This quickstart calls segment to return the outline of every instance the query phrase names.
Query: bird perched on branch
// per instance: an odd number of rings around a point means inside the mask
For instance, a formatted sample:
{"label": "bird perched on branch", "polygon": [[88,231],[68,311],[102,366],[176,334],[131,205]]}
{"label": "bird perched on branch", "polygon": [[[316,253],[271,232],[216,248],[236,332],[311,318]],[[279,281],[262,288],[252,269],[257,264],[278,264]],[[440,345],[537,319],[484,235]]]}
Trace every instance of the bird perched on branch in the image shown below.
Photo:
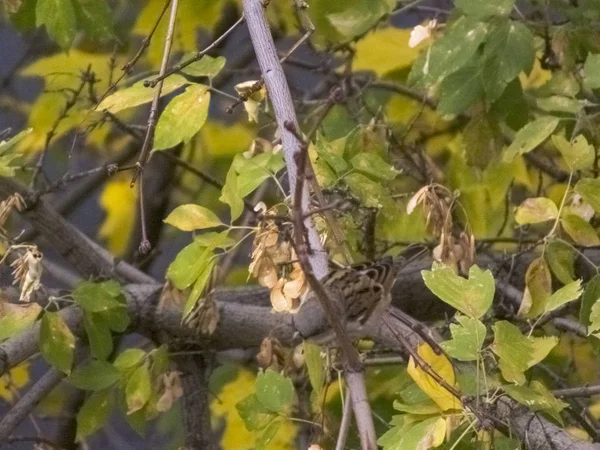
{"label": "bird perched on branch", "polygon": [[[410,248],[398,257],[387,256],[379,260],[333,269],[320,281],[333,302],[348,333],[354,337],[361,335],[379,324],[382,315],[391,302],[391,290],[399,273],[406,265],[422,256],[428,249],[416,246]],[[324,344],[330,343],[334,339],[333,330],[311,329],[310,323],[305,327],[305,322],[319,323],[319,321],[304,319],[314,317],[312,311],[305,311],[295,320],[296,328],[303,337]],[[320,309],[319,301],[310,301],[315,294],[311,293],[305,306],[309,309]]]}

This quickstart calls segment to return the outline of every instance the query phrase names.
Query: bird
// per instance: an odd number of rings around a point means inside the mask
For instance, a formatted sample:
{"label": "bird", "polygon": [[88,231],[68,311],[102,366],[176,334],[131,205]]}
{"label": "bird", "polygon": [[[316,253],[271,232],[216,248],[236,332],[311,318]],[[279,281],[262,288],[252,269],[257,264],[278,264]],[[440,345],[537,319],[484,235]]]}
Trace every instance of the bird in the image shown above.
{"label": "bird", "polygon": [[[346,267],[333,268],[320,282],[334,302],[348,333],[353,336],[361,336],[378,325],[384,312],[391,303],[391,290],[402,268],[424,254],[428,249],[414,246],[408,249],[401,255],[396,257],[386,256],[377,260],[356,264]],[[331,329],[310,330],[308,336],[299,330],[303,337],[323,345],[329,344],[334,340],[334,335]],[[311,293],[308,298],[315,295]]]}

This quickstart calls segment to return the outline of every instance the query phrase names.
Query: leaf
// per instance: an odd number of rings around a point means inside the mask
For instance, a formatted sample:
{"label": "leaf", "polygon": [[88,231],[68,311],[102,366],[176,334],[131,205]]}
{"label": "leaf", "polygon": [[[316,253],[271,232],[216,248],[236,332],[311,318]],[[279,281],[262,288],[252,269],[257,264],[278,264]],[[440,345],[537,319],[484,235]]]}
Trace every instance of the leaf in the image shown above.
{"label": "leaf", "polygon": [[581,284],[581,280],[577,280],[564,286],[552,294],[549,298],[545,306],[545,313],[548,313],[558,308],[567,303],[575,300],[579,298],[582,293]]}
{"label": "leaf", "polygon": [[[124,302],[117,299],[122,295],[119,284],[115,282],[108,282],[96,283],[84,281],[78,285],[72,294],[74,300],[85,310],[91,312],[100,312],[115,308],[120,308],[124,306]],[[117,289],[115,292],[115,284]]]}
{"label": "leaf", "polygon": [[559,150],[572,171],[574,171],[588,168],[594,163],[595,155],[595,151],[593,147],[589,145],[585,137],[580,134],[571,142],[567,141],[562,135],[552,135],[551,139],[556,148]]}
{"label": "leaf", "polygon": [[423,421],[417,422],[412,422],[402,427],[401,432],[394,434],[397,428],[393,428],[387,431],[376,443],[382,445],[384,450],[428,450],[439,446],[443,443],[447,433],[447,420],[441,417],[433,417]]}
{"label": "leaf", "polygon": [[331,12],[325,16],[330,24],[343,36],[349,39],[362,34],[366,32],[376,24],[380,18],[390,11],[389,5],[384,1],[378,0],[354,0],[345,3],[343,9],[339,12]]}
{"label": "leaf", "polygon": [[331,142],[329,142],[319,133],[316,140],[316,148],[318,157],[322,159],[338,174],[348,170],[348,165],[344,158],[344,154],[346,142],[346,137],[339,138]]}
{"label": "leaf", "polygon": [[213,273],[213,268],[216,262],[216,259],[211,259],[197,279],[183,309],[183,318],[185,318],[193,311],[199,300],[201,300],[201,295],[208,283]]}
{"label": "leaf", "polygon": [[543,384],[534,379],[529,386],[514,386],[508,385],[502,387],[505,392],[515,400],[533,411],[544,411],[552,415],[552,417],[560,423],[563,423],[559,412],[569,405],[557,399],[552,394]]}
{"label": "leaf", "polygon": [[151,392],[151,386],[150,373],[148,364],[143,364],[135,369],[128,379],[125,388],[125,398],[127,406],[127,413],[128,415],[140,410],[144,407],[150,398]]}
{"label": "leaf", "polygon": [[573,240],[576,244],[587,247],[600,245],[600,239],[597,232],[592,226],[592,225],[579,216],[574,214],[568,214],[561,217],[560,222],[563,229]]}
{"label": "leaf", "polygon": [[113,348],[113,339],[109,328],[99,313],[92,313],[84,310],[83,316],[83,320],[91,351],[92,356],[100,360],[106,360],[112,352]]}
{"label": "leaf", "polygon": [[229,236],[229,229],[221,232],[215,232],[211,231],[200,234],[194,236],[194,241],[203,247],[227,249],[235,245],[237,242],[235,239]]}
{"label": "leaf", "polygon": [[486,327],[481,321],[458,314],[456,316],[457,324],[450,324],[450,331],[452,335],[452,340],[444,341],[441,345],[445,352],[451,357],[463,361],[473,361],[478,360],[486,334]]}
{"label": "leaf", "polygon": [[537,107],[546,112],[562,112],[572,114],[577,114],[584,107],[584,103],[580,100],[559,95],[542,98],[537,98],[536,103]]}
{"label": "leaf", "polygon": [[40,350],[45,359],[53,366],[66,374],[70,373],[73,362],[75,343],[75,338],[74,336],[58,312],[46,312],[42,317],[40,329]]}
{"label": "leaf", "polygon": [[381,208],[384,215],[391,218],[397,209],[394,202],[391,198],[389,193],[382,184],[374,181],[359,173],[351,173],[343,178],[344,181],[360,201],[364,207]]}
{"label": "leaf", "polygon": [[594,54],[590,53],[587,57],[584,67],[584,72],[585,80],[586,84],[589,88],[594,89],[600,88],[600,54]]}
{"label": "leaf", "polygon": [[458,114],[462,113],[476,100],[482,97],[484,93],[484,87],[482,83],[482,65],[478,62],[472,64],[468,64],[444,78],[440,86],[440,97],[437,110],[440,114],[445,115]]}
{"label": "leaf", "polygon": [[116,383],[120,377],[118,370],[111,364],[100,360],[93,360],[85,365],[76,367],[71,374],[68,379],[73,385],[79,389],[97,391],[105,389]]}
{"label": "leaf", "polygon": [[[411,356],[409,362],[407,369],[409,375],[424,393],[434,401],[443,412],[452,409],[461,409],[461,402],[452,394],[425,371],[419,367]],[[444,354],[436,355],[432,348],[428,344],[424,343],[418,347],[418,353],[425,363],[431,365],[431,370],[438,374],[447,384],[453,387],[455,386],[455,374],[451,363]]]}
{"label": "leaf", "polygon": [[515,220],[518,225],[534,224],[555,219],[558,217],[558,210],[554,202],[548,198],[544,197],[538,197],[536,198],[528,198],[518,207],[515,213]]}
{"label": "leaf", "polygon": [[[486,39],[484,50],[484,55],[487,64],[492,64],[496,72],[495,75],[503,81],[507,83],[517,77],[522,71],[527,73],[531,72],[535,59],[535,53],[533,36],[530,30],[523,23],[507,20],[500,23],[491,30]],[[488,2],[487,5],[497,5],[497,3]],[[467,4],[468,0],[463,2]]]}
{"label": "leaf", "polygon": [[[126,109],[145,104],[153,100],[155,90],[153,88],[145,87],[144,82],[154,79],[154,76],[139,81],[128,87],[121,89],[105,98],[96,108],[97,111],[109,110],[112,113],[116,113]],[[165,96],[190,82],[182,76],[177,74],[172,74],[163,81],[163,85],[161,91],[161,97]]]}
{"label": "leaf", "polygon": [[588,282],[583,293],[579,315],[579,320],[583,325],[587,326],[591,325],[590,315],[592,308],[600,299],[600,275],[596,275]]}
{"label": "leaf", "polygon": [[77,424],[76,441],[80,442],[98,430],[104,427],[108,420],[110,412],[113,406],[113,392],[108,389],[102,391],[94,392],[87,398],[77,414]]}
{"label": "leaf", "polygon": [[[201,59],[185,67],[181,71],[187,75],[198,77],[206,77],[213,78],[222,70],[226,63],[226,59],[222,56],[212,57],[208,55],[204,55]],[[195,56],[195,53],[188,53],[181,59],[180,63],[181,63]]]}
{"label": "leaf", "polygon": [[520,307],[518,313],[518,317],[537,317],[544,313],[547,302],[551,294],[552,284],[550,271],[543,258],[536,258],[530,264],[527,270],[525,278],[525,289]]}
{"label": "leaf", "polygon": [[558,118],[548,116],[539,118],[529,123],[517,132],[513,141],[505,152],[504,157],[504,162],[512,162],[515,156],[521,155],[529,152],[538,146],[550,136],[557,126],[559,122]]}
{"label": "leaf", "polygon": [[258,373],[256,381],[256,395],[261,404],[269,411],[274,413],[281,414],[288,410],[291,406],[294,394],[294,388],[291,380],[283,375],[268,368],[266,371]]}
{"label": "leaf", "polygon": [[132,232],[135,224],[135,221],[130,211],[135,210],[137,201],[137,190],[131,188],[130,183],[131,180],[127,178],[118,178],[108,182],[102,192],[100,199],[100,203],[106,214],[104,221],[97,234],[107,242],[108,249],[117,255],[123,255],[127,249]]}
{"label": "leaf", "polygon": [[32,326],[38,317],[42,309],[37,303],[20,304],[18,305],[7,303],[0,304],[3,315],[0,319],[0,341],[4,341],[21,333]]}
{"label": "leaf", "polygon": [[232,165],[228,171],[225,184],[222,189],[219,199],[220,201],[229,205],[231,210],[231,222],[235,221],[240,216],[243,211],[244,205],[242,197],[238,193],[237,178],[237,174],[233,165]]}
{"label": "leaf", "polygon": [[[595,333],[600,329],[600,302],[596,301],[591,307],[589,317],[588,335]],[[596,335],[595,337],[600,337]]]}
{"label": "leaf", "polygon": [[391,165],[385,162],[382,158],[375,154],[371,153],[360,153],[351,158],[351,163],[354,168],[380,180],[393,180],[400,172]]}
{"label": "leaf", "polygon": [[140,364],[142,360],[146,357],[147,353],[140,349],[136,348],[128,348],[119,354],[116,358],[114,362],[114,367],[120,371],[125,372],[131,369]]}
{"label": "leaf", "polygon": [[110,9],[104,0],[73,0],[74,4],[77,21],[87,35],[93,39],[101,41],[105,41],[114,37],[111,13]]}
{"label": "leaf", "polygon": [[508,16],[512,10],[516,0],[499,0],[491,1],[483,0],[455,0],[455,6],[461,9],[466,14],[480,19],[491,16]]}
{"label": "leaf", "polygon": [[216,214],[209,209],[199,205],[193,204],[185,204],[175,208],[164,221],[165,222],[183,231],[192,231],[198,229],[203,229],[217,227],[223,225],[223,224],[216,215]]}
{"label": "leaf", "polygon": [[546,247],[545,255],[552,271],[552,272],[561,283],[567,284],[575,280],[575,270],[574,266],[575,262],[575,250],[569,245],[564,242],[553,240]]}
{"label": "leaf", "polygon": [[177,256],[167,269],[167,276],[177,289],[184,290],[197,280],[212,259],[212,249],[203,247],[195,242],[193,242],[182,249]]}
{"label": "leaf", "polygon": [[252,394],[235,404],[235,406],[239,415],[243,420],[248,430],[261,430],[267,427],[278,415],[267,410],[263,404],[258,399],[257,394]]}
{"label": "leaf", "polygon": [[181,142],[186,143],[199,131],[207,120],[210,101],[210,93],[207,86],[199,84],[194,84],[187,87],[185,91],[171,100],[160,115],[156,129],[154,138],[153,147],[154,151],[169,149],[174,147]]}
{"label": "leaf", "polygon": [[36,27],[44,25],[51,39],[58,43],[64,49],[68,49],[75,35],[77,25],[77,21],[72,0],[38,0],[36,6]]}
{"label": "leaf", "polygon": [[127,309],[125,306],[118,308],[114,308],[100,313],[96,313],[112,331],[119,333],[125,332],[128,328],[131,322]]}
{"label": "leaf", "polygon": [[256,450],[262,450],[266,448],[274,438],[277,433],[281,427],[283,421],[279,420],[274,420],[266,427],[258,439],[256,440],[254,448]]}
{"label": "leaf", "polygon": [[483,271],[474,264],[469,271],[469,280],[465,279],[456,274],[452,268],[440,263],[434,262],[431,271],[423,271],[421,272],[426,285],[432,292],[442,300],[466,315],[472,318],[477,319],[481,318],[488,310],[491,305],[494,296],[495,288],[493,276],[489,270]]}
{"label": "leaf", "polygon": [[503,378],[508,381],[521,385],[526,381],[524,371],[536,364],[545,358],[552,348],[558,343],[558,339],[553,337],[543,338],[536,338],[523,336],[518,327],[506,321],[498,321],[493,325],[494,335],[494,341],[492,345],[492,351],[500,357],[499,365]]}
{"label": "leaf", "polygon": [[588,203],[590,204],[596,213],[600,212],[600,178],[583,178],[578,181],[575,187],[575,191]]}
{"label": "leaf", "polygon": [[21,167],[19,164],[14,165],[15,160],[21,156],[20,154],[13,151],[16,145],[32,132],[32,128],[29,128],[18,133],[7,141],[4,140],[0,141],[0,176],[7,177],[12,177],[15,175],[15,171]]}
{"label": "leaf", "polygon": [[317,345],[308,341],[304,341],[303,344],[304,358],[312,388],[317,396],[319,397],[325,382],[325,373],[321,356],[321,348]]}

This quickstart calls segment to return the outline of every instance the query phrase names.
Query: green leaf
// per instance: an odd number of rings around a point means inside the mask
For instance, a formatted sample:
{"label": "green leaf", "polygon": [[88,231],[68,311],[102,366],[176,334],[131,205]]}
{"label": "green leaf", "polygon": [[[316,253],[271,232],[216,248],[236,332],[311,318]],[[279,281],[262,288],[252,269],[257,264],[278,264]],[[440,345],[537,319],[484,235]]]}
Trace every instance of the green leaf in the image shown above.
{"label": "green leaf", "polygon": [[170,101],[160,116],[155,133],[153,147],[153,151],[169,149],[174,147],[181,142],[186,143],[199,131],[207,120],[210,101],[210,93],[207,86],[199,84],[195,84],[190,86],[183,92]]}
{"label": "green leaf", "polygon": [[34,129],[30,128],[20,132],[7,141],[5,140],[0,141],[0,176],[7,177],[11,177],[15,176],[15,171],[22,166],[14,163],[21,155],[18,153],[13,153],[14,147]]}
{"label": "green leaf", "polygon": [[478,360],[486,334],[486,327],[481,321],[458,314],[456,316],[457,324],[450,324],[450,331],[452,335],[452,339],[441,343],[442,348],[453,358],[463,361],[473,361]]}
{"label": "green leaf", "polygon": [[37,0],[36,9],[36,27],[44,25],[51,39],[58,43],[64,49],[68,49],[75,35],[77,25],[77,21],[72,0]]}
{"label": "green leaf", "polygon": [[53,366],[66,374],[70,373],[73,362],[75,343],[75,338],[74,336],[58,312],[47,312],[42,316],[40,331],[40,350],[45,359]]}
{"label": "green leaf", "polygon": [[[143,80],[141,80],[128,87],[122,89],[106,97],[96,108],[97,111],[107,110],[114,113],[150,102],[154,96],[154,88],[144,87],[144,82],[154,79],[154,75]],[[163,86],[161,90],[161,97],[165,96],[190,82],[182,76],[174,73],[163,81]]]}
{"label": "green leaf", "polygon": [[588,326],[591,324],[590,315],[592,308],[600,299],[600,275],[596,275],[588,282],[583,293],[581,305],[579,315],[579,320],[583,325]]}
{"label": "green leaf", "polygon": [[347,136],[343,137],[330,142],[318,132],[316,142],[316,149],[318,157],[325,161],[337,174],[342,173],[348,169],[348,165],[344,158],[344,154]]}
{"label": "green leaf", "polygon": [[393,180],[400,172],[391,165],[386,162],[379,156],[373,153],[360,153],[351,158],[351,163],[354,168],[367,174],[377,179],[384,180]]}
{"label": "green leaf", "polygon": [[74,300],[85,310],[91,312],[100,312],[115,308],[123,308],[124,302],[118,297],[122,296],[119,284],[115,282],[92,283],[92,282],[84,281],[78,285],[72,294]]}
{"label": "green leaf", "polygon": [[557,95],[544,98],[537,98],[536,103],[537,107],[546,112],[562,112],[572,114],[578,114],[584,106],[583,102],[577,99]]}
{"label": "green leaf", "polygon": [[581,285],[581,280],[577,280],[564,286],[552,294],[548,300],[545,307],[545,313],[548,313],[558,308],[567,303],[578,299],[582,292]]}
{"label": "green leaf", "polygon": [[105,41],[114,37],[111,14],[110,9],[104,0],[74,0],[75,11],[78,23],[89,37],[101,41]]}
{"label": "green leaf", "polygon": [[125,396],[127,407],[127,415],[131,414],[142,409],[150,399],[151,391],[151,379],[148,364],[143,364],[135,369],[128,379],[125,388]]}
{"label": "green leaf", "polygon": [[325,372],[323,366],[323,361],[321,357],[321,348],[317,345],[308,341],[304,341],[303,344],[304,358],[308,372],[310,382],[314,392],[318,397],[322,391],[325,381]]}
{"label": "green leaf", "polygon": [[92,355],[97,359],[102,360],[107,360],[113,349],[113,340],[109,326],[105,322],[100,313],[92,313],[84,310],[83,319]]}
{"label": "green leaf", "polygon": [[562,135],[552,135],[551,139],[556,148],[559,150],[572,171],[574,171],[588,168],[594,163],[595,155],[595,151],[593,147],[589,145],[585,137],[580,134],[571,142],[567,141]]}
{"label": "green leaf", "polygon": [[552,415],[554,419],[561,423],[560,411],[569,405],[557,399],[552,394],[543,384],[534,379],[528,386],[502,386],[503,390],[511,397],[515,400],[533,411],[544,411]]}
{"label": "green leaf", "polygon": [[215,232],[211,231],[200,234],[194,236],[194,241],[203,247],[216,248],[226,249],[234,246],[237,242],[235,239],[229,236],[229,229],[221,232]]}
{"label": "green leaf", "polygon": [[[220,56],[214,57],[214,58],[208,55],[204,55],[201,59],[185,67],[185,68],[181,71],[187,75],[198,77],[206,77],[213,78],[222,70],[226,63],[225,57]],[[195,56],[195,53],[188,53],[181,59],[180,63],[185,61]]]}
{"label": "green leaf", "polygon": [[585,80],[586,84],[589,88],[594,89],[600,88],[600,54],[593,54],[589,53],[585,62],[584,69]]}
{"label": "green leaf", "polygon": [[191,244],[182,249],[173,262],[172,262],[167,270],[167,276],[177,289],[181,290],[185,289],[195,282],[202,273],[206,267],[212,260],[212,249],[203,247],[193,241]]}
{"label": "green leaf", "polygon": [[31,303],[18,305],[8,304],[9,303],[3,305],[5,315],[0,320],[0,342],[15,336],[29,328],[34,324],[42,309],[37,303]]}
{"label": "green leaf", "polygon": [[457,71],[447,76],[442,82],[440,88],[440,97],[437,110],[440,114],[445,115],[458,114],[462,113],[476,100],[482,97],[484,93],[484,87],[482,81],[482,65],[477,61],[476,63],[466,65]]}
{"label": "green leaf", "polygon": [[492,351],[500,357],[499,365],[502,375],[505,380],[521,385],[526,381],[524,371],[536,364],[545,358],[552,348],[558,343],[558,339],[553,337],[537,338],[523,336],[518,327],[506,321],[498,321],[493,325],[494,335],[494,341],[492,345]]}
{"label": "green leaf", "polygon": [[133,368],[142,362],[142,360],[146,357],[147,353],[140,349],[136,348],[128,348],[119,354],[116,358],[113,365],[117,369],[122,372],[126,372]]}
{"label": "green leaf", "polygon": [[344,7],[338,12],[331,12],[326,15],[327,20],[335,30],[348,39],[358,36],[366,32],[371,28],[379,21],[381,17],[391,11],[385,1],[377,0],[353,0],[344,3]]}
{"label": "green leaf", "polygon": [[216,262],[216,259],[211,259],[197,279],[189,296],[186,302],[183,312],[183,318],[187,317],[192,311],[198,302],[201,298],[201,296],[211,277],[213,272],[213,268]]}
{"label": "green leaf", "polygon": [[68,379],[73,385],[79,389],[97,391],[105,389],[116,383],[120,377],[119,371],[111,364],[103,361],[95,360],[91,360],[88,364],[81,366],[75,368]]}
{"label": "green leaf", "polygon": [[225,184],[222,189],[219,199],[220,201],[229,205],[231,210],[231,222],[235,221],[240,216],[243,211],[244,205],[242,197],[238,193],[237,178],[237,174],[233,165],[232,165],[228,171]]}
{"label": "green leaf", "polygon": [[203,229],[217,227],[223,225],[217,215],[209,209],[199,205],[193,204],[185,204],[175,208],[164,221],[165,222],[183,231],[192,231],[198,229]]}
{"label": "green leaf", "polygon": [[567,284],[575,280],[575,270],[574,266],[575,262],[575,251],[571,246],[564,242],[558,241],[551,241],[546,247],[545,255],[552,272],[562,284]]}
{"label": "green leaf", "polygon": [[484,169],[488,166],[503,147],[498,125],[491,115],[484,113],[479,113],[474,115],[464,129],[463,134],[468,164]]}
{"label": "green leaf", "polygon": [[491,16],[508,16],[512,10],[516,0],[496,0],[492,1],[484,0],[455,0],[455,6],[461,9],[466,14],[474,17],[480,19]]}
{"label": "green leaf", "polygon": [[113,406],[113,400],[114,396],[112,390],[107,389],[102,391],[94,392],[87,398],[77,414],[77,424],[76,441],[80,442],[98,430],[104,427],[108,420],[110,412]]}
{"label": "green leaf", "polygon": [[[535,59],[535,52],[533,36],[530,30],[523,23],[506,20],[495,26],[489,34],[485,42],[484,55],[486,59],[486,64],[492,64],[496,72],[495,75],[507,83],[515,78],[523,71],[529,73],[533,66]],[[487,4],[496,5],[496,2],[489,2]]]}
{"label": "green leaf", "polygon": [[[595,333],[600,329],[600,302],[597,301],[591,306],[589,318],[588,335]],[[600,337],[596,335],[595,337]]]}
{"label": "green leaf", "polygon": [[364,175],[359,173],[351,173],[343,178],[344,181],[360,201],[364,207],[377,208],[382,208],[382,213],[391,218],[397,210],[396,206],[389,193],[381,183],[373,181]]}
{"label": "green leaf", "polygon": [[276,435],[280,428],[282,424],[282,420],[274,420],[267,426],[259,437],[256,441],[254,447],[255,450],[262,450],[266,448]]}
{"label": "green leaf", "polygon": [[268,368],[266,371],[258,373],[256,381],[256,395],[258,400],[268,411],[279,414],[283,413],[291,407],[294,393],[293,385],[291,380],[283,375]]}
{"label": "green leaf", "polygon": [[515,156],[521,155],[527,153],[537,147],[549,137],[555,129],[559,122],[558,118],[548,116],[539,118],[529,123],[517,132],[515,138],[506,151],[504,157],[504,162],[512,162]]}
{"label": "green leaf", "polygon": [[528,198],[518,207],[515,213],[515,220],[518,225],[534,224],[556,219],[558,216],[558,210],[554,202],[548,198],[542,197],[538,197],[536,198]]}
{"label": "green leaf", "polygon": [[595,229],[589,223],[579,216],[574,214],[568,214],[561,217],[560,221],[563,229],[571,238],[576,244],[583,246],[595,246],[600,245],[600,239]]}
{"label": "green leaf", "polygon": [[114,308],[100,313],[96,313],[111,330],[118,333],[122,333],[127,330],[131,322],[128,312],[126,307],[121,307],[119,308]]}
{"label": "green leaf", "polygon": [[440,263],[434,262],[431,271],[423,271],[421,272],[426,285],[432,292],[442,300],[464,314],[472,318],[477,319],[481,318],[488,310],[491,305],[494,296],[495,288],[493,276],[489,270],[483,271],[474,264],[469,271],[469,280],[465,279],[456,274],[452,268]]}
{"label": "green leaf", "polygon": [[257,394],[251,394],[239,402],[235,405],[239,415],[243,420],[247,429],[250,431],[265,429],[277,416],[275,413],[268,411],[262,403],[258,399]]}
{"label": "green leaf", "polygon": [[575,191],[588,203],[589,203],[596,213],[600,212],[600,178],[583,178],[578,181],[575,187]]}
{"label": "green leaf", "polygon": [[403,423],[401,427],[389,429],[376,443],[383,446],[384,450],[410,450],[427,449],[437,447],[443,443],[446,433],[446,428],[445,419],[440,417],[433,417],[420,422],[412,421]]}

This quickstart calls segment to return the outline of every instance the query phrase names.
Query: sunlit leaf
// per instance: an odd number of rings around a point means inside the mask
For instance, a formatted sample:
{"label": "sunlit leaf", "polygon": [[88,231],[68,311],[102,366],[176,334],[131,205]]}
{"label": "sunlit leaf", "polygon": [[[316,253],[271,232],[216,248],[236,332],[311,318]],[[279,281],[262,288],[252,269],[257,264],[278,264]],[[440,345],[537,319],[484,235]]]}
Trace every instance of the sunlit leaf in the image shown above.
{"label": "sunlit leaf", "polygon": [[445,419],[440,417],[432,417],[420,422],[415,422],[403,427],[400,433],[394,433],[396,428],[389,429],[378,441],[378,444],[383,446],[383,450],[428,450],[439,446],[444,442],[447,432],[447,423]]}
{"label": "sunlit leaf", "polygon": [[553,201],[548,198],[542,197],[535,198],[529,198],[519,205],[515,213],[515,220],[517,224],[522,225],[539,223],[555,219],[558,217],[558,209]]}
{"label": "sunlit leaf", "polygon": [[128,379],[125,388],[125,398],[127,406],[127,414],[131,414],[142,409],[146,404],[150,398],[151,392],[151,382],[148,364],[143,364],[136,368]]}
{"label": "sunlit leaf", "polygon": [[183,317],[185,318],[194,308],[201,299],[201,295],[208,283],[212,275],[213,268],[216,262],[216,259],[211,259],[197,279],[183,309]]}
{"label": "sunlit leaf", "polygon": [[359,153],[352,158],[350,162],[354,168],[367,174],[375,178],[383,180],[393,180],[400,172],[391,165],[386,162],[380,157],[377,154]]}
{"label": "sunlit leaf", "polygon": [[186,90],[171,100],[160,115],[156,129],[153,144],[154,150],[162,150],[171,148],[182,142],[186,143],[199,131],[207,120],[210,101],[210,93],[207,86],[199,84],[188,86]]}
{"label": "sunlit leaf", "polygon": [[511,162],[515,157],[529,152],[538,146],[550,136],[559,123],[559,119],[554,117],[541,117],[529,123],[524,127],[518,131],[513,141],[505,152],[504,159],[505,162]]}
{"label": "sunlit leaf", "polygon": [[426,285],[432,292],[442,300],[466,315],[472,318],[477,319],[481,318],[488,310],[491,305],[494,296],[495,288],[493,276],[489,270],[484,271],[475,265],[470,268],[468,280],[457,275],[452,268],[434,261],[431,271],[422,271],[422,275]]}
{"label": "sunlit leaf", "polygon": [[536,100],[537,107],[546,112],[560,112],[573,114],[577,114],[584,106],[583,102],[577,99],[557,95],[544,98],[540,98]]}
{"label": "sunlit leaf", "polygon": [[234,167],[232,165],[228,171],[225,184],[222,189],[221,195],[219,198],[220,201],[229,205],[231,210],[231,220],[232,222],[240,216],[243,210],[244,206],[243,200],[241,196],[238,192],[237,174]]}
{"label": "sunlit leaf", "polygon": [[71,374],[68,379],[74,386],[80,389],[87,390],[97,391],[105,389],[116,383],[119,379],[120,375],[116,368],[111,364],[103,361],[93,360],[84,365],[76,367]]}
{"label": "sunlit leaf", "polygon": [[220,232],[209,231],[202,234],[198,234],[194,236],[194,241],[203,247],[218,248],[226,249],[231,247],[236,244],[237,241],[229,235],[229,229],[224,231]]}
{"label": "sunlit leaf", "polygon": [[571,142],[567,141],[562,135],[558,135],[554,134],[551,139],[556,148],[560,151],[572,171],[588,168],[594,163],[595,155],[595,151],[593,147],[589,145],[585,136],[580,134]]}
{"label": "sunlit leaf", "polygon": [[[416,363],[411,355],[407,370],[410,377],[414,380],[421,390],[437,404],[443,412],[451,409],[461,409],[461,402],[455,396],[424,370]],[[429,364],[432,370],[451,387],[455,387],[455,377],[454,370],[451,363],[444,354],[437,355],[429,345],[425,343],[418,347],[418,353],[425,363]]]}
{"label": "sunlit leaf", "polygon": [[112,390],[109,389],[101,391],[95,392],[90,395],[79,410],[77,414],[77,427],[76,440],[81,441],[90,435],[102,428],[107,423],[109,415],[113,407],[113,402],[114,396]]}
{"label": "sunlit leaf", "polygon": [[194,204],[185,204],[175,208],[164,221],[164,222],[169,224],[184,231],[192,231],[197,229],[201,229],[217,227],[223,224],[216,215],[209,208]]}
{"label": "sunlit leaf", "polygon": [[[187,75],[198,77],[207,77],[211,78],[216,76],[223,68],[225,66],[226,60],[223,56],[212,57],[208,55],[204,55],[201,59],[185,67],[185,68],[181,71]],[[195,53],[189,53],[184,56],[180,62],[183,62],[195,56]]]}
{"label": "sunlit leaf", "polygon": [[167,269],[167,276],[176,287],[182,290],[188,287],[195,282],[203,271],[205,267],[209,264],[212,257],[212,249],[200,246],[197,242],[193,242],[182,249],[174,260]]}
{"label": "sunlit leaf", "polygon": [[562,423],[560,413],[568,404],[556,399],[548,389],[543,384],[534,379],[529,386],[513,386],[509,385],[503,386],[504,391],[518,402],[526,406],[533,411],[544,411],[552,415],[557,421]]}
{"label": "sunlit leaf", "polygon": [[46,312],[42,317],[40,332],[40,350],[45,359],[53,366],[67,374],[70,373],[73,362],[75,343],[75,337],[62,318],[59,313],[51,312]]}
{"label": "sunlit leaf", "polygon": [[18,305],[7,303],[0,304],[0,309],[2,312],[0,319],[0,342],[17,335],[29,328],[34,324],[42,309],[37,303],[22,304]]}
{"label": "sunlit leaf", "polygon": [[120,353],[116,358],[114,363],[114,367],[120,371],[125,372],[137,366],[144,358],[147,354],[143,350],[136,348],[128,348]]}
{"label": "sunlit leaf", "polygon": [[453,339],[441,343],[442,349],[451,357],[463,361],[473,361],[478,360],[486,334],[486,327],[481,321],[458,314],[456,316],[457,324],[450,324],[450,331]]}
{"label": "sunlit leaf", "polygon": [[579,298],[582,293],[581,284],[581,280],[577,280],[564,286],[552,294],[549,298],[545,306],[545,312],[548,313],[558,308],[567,303],[575,300]]}

